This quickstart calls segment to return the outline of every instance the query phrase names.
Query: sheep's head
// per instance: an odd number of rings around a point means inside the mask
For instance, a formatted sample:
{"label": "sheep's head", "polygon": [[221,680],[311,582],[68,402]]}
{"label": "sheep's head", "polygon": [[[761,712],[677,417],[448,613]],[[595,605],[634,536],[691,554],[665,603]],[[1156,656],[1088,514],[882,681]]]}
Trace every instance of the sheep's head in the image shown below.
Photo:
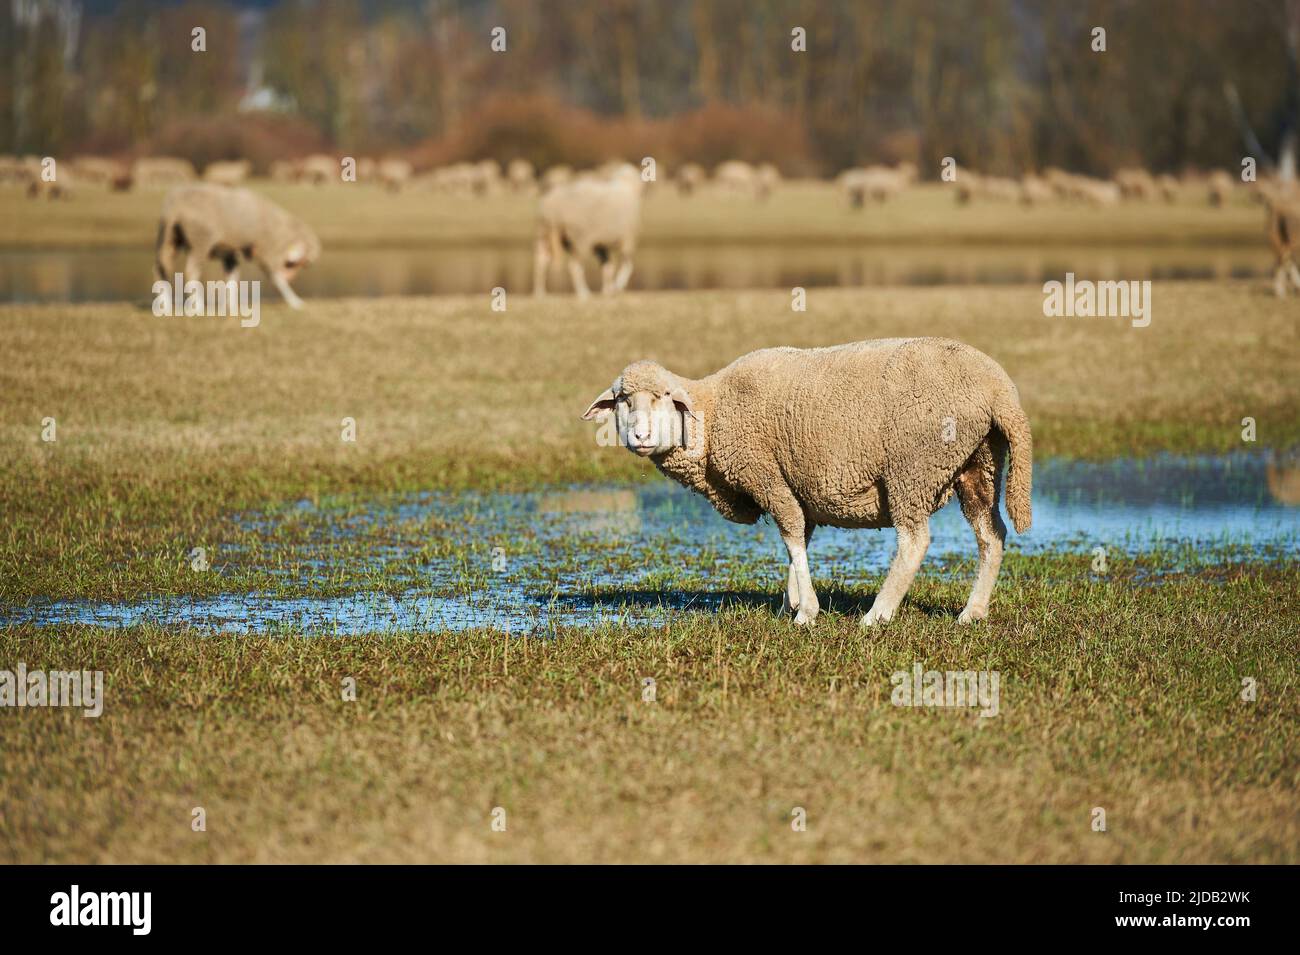
{"label": "sheep's head", "polygon": [[648,361],[641,361],[629,365],[611,387],[596,399],[583,416],[584,420],[603,420],[611,414],[615,415],[619,443],[634,453],[644,457],[666,454],[677,448],[687,448],[696,444],[690,439],[699,433],[699,417],[688,393],[681,380],[658,364]]}
{"label": "sheep's head", "polygon": [[312,229],[299,221],[293,220],[291,228],[291,234],[272,262],[272,269],[287,279],[292,279],[303,268],[313,263],[321,254],[321,243]]}

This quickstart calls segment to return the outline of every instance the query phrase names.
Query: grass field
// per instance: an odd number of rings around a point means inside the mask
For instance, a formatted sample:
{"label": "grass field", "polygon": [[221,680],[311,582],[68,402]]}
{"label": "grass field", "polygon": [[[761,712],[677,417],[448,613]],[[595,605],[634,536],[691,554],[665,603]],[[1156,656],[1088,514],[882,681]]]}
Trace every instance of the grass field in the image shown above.
{"label": "grass field", "polygon": [[[510,640],[488,633],[352,638],[217,638],[186,632],[16,629],[3,635],[4,656],[30,666],[99,668],[107,671],[106,712],[97,720],[53,710],[0,713],[5,778],[0,827],[0,860],[155,862],[386,861],[1297,862],[1300,828],[1296,805],[1296,632],[1300,585],[1296,570],[1246,570],[1214,585],[1189,577],[1152,590],[1092,580],[1077,567],[1050,584],[1012,564],[1004,573],[991,626],[969,629],[913,610],[882,636],[863,635],[852,617],[825,615],[811,635],[761,609],[688,616],[663,628],[563,632],[554,638]],[[890,673],[926,668],[998,670],[1002,681],[1000,714],[893,707]],[[960,587],[921,579],[910,600],[960,605]],[[1259,681],[1256,702],[1238,699],[1246,675]],[[207,811],[207,832],[190,831],[195,806]],[[807,810],[807,832],[791,831],[794,807]],[[642,702],[641,680],[656,679],[656,702]],[[489,827],[496,806],[506,810],[506,832]],[[341,700],[346,677],[356,680],[356,702]],[[1106,832],[1090,828],[1097,807],[1106,810]]]}
{"label": "grass field", "polygon": [[[854,212],[828,183],[799,182],[785,185],[766,202],[709,194],[685,198],[668,189],[659,189],[644,201],[642,245],[713,242],[939,244],[1156,246],[1182,243],[1258,245],[1264,255],[1264,210],[1243,190],[1223,209],[1209,208],[1200,192],[1189,191],[1178,203],[1135,202],[1104,209],[1062,202],[1032,208],[986,201],[958,208],[948,185],[932,184],[913,189],[895,201]],[[314,188],[257,182],[252,185],[306,220],[319,232],[325,250],[351,248],[496,245],[532,242],[536,199],[506,195],[489,198],[454,198],[418,190],[393,194],[363,183]],[[32,201],[13,188],[0,190],[0,248],[152,247],[163,191],[147,190],[118,195],[85,188],[68,201]]]}
{"label": "grass field", "polygon": [[[0,667],[104,669],[108,699],[98,720],[60,709],[0,710],[0,862],[452,861],[1298,862],[1300,569],[1214,551],[1152,587],[1142,557],[1093,574],[1085,556],[1010,552],[986,626],[955,624],[970,581],[924,569],[894,625],[869,635],[856,626],[879,581],[817,580],[831,607],[809,634],[777,615],[779,567],[749,567],[672,584],[702,594],[721,586],[755,595],[717,612],[672,612],[662,626],[606,626],[523,636],[484,631],[328,637],[314,631],[238,637],[148,625],[121,630],[28,624],[0,628]],[[704,375],[750,349],[916,334],[959,338],[995,357],[1017,383],[1033,425],[1036,456],[1098,457],[1293,447],[1300,442],[1296,305],[1255,282],[1155,282],[1149,328],[1118,319],[1046,319],[1038,286],[812,289],[806,313],[792,313],[788,291],[645,293],[586,304],[511,296],[506,313],[492,312],[488,296],[315,301],[301,314],[269,303],[254,330],[233,319],[159,318],[133,305],[0,305],[0,612],[44,599],[377,592],[408,586],[403,575],[445,558],[479,579],[463,528],[439,519],[402,528],[398,541],[322,538],[311,520],[286,521],[274,533],[239,520],[245,511],[282,512],[304,499],[337,516],[405,491],[550,488],[575,482],[662,481],[644,461],[598,444],[579,414],[630,359],[652,356],[686,376]],[[854,217],[825,189],[793,187],[766,205],[657,196],[647,206],[647,242],[739,234],[755,240],[927,238],[943,222],[947,239],[1050,242],[1259,241],[1262,211],[1245,201],[1219,212],[1187,204],[1115,211],[956,209],[936,187]],[[527,241],[530,207],[519,201],[420,202],[362,188],[273,192],[314,219],[329,245]],[[50,248],[150,242],[158,195],[85,196],[61,204],[0,199],[0,245]],[[997,671],[1002,685],[999,714],[892,706],[890,675],[919,663],[928,669]],[[194,574],[186,556],[195,545],[213,550],[217,572]],[[374,564],[379,544],[399,543],[404,557]],[[1243,444],[1242,418],[1255,418],[1259,441]],[[356,443],[340,441],[344,417],[356,419]],[[807,810],[807,832],[791,831],[794,807]],[[193,808],[206,809],[207,832],[191,831]],[[506,832],[491,830],[494,807],[506,810]],[[656,701],[642,701],[643,678],[656,680]],[[57,441],[43,441],[44,418],[56,419]],[[1096,807],[1106,809],[1106,832],[1091,829]],[[1247,676],[1259,686],[1254,702],[1240,697]],[[357,681],[355,703],[340,696],[347,677]]]}

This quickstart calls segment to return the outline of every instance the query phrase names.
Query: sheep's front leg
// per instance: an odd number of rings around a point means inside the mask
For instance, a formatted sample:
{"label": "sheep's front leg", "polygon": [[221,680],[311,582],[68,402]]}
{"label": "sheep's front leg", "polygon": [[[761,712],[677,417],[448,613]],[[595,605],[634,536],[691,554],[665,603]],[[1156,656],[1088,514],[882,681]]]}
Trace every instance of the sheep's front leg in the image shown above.
{"label": "sheep's front leg", "polygon": [[285,302],[292,308],[297,310],[304,308],[304,303],[289,285],[287,280],[283,275],[278,272],[272,272],[271,276],[273,284],[280,293]]}
{"label": "sheep's front leg", "polygon": [[811,626],[819,612],[819,604],[812,583],[807,558],[807,538],[802,513],[796,518],[791,518],[786,521],[776,520],[790,558],[790,572],[795,584],[797,596],[795,624]]}
{"label": "sheep's front leg", "polygon": [[622,256],[617,275],[615,279],[615,290],[621,292],[626,289],[633,271],[633,263],[629,254],[625,253]]}
{"label": "sheep's front leg", "polygon": [[927,518],[914,525],[897,525],[897,549],[882,587],[868,613],[862,618],[861,625],[867,627],[890,621],[910,586],[928,549],[930,538],[929,526]]}
{"label": "sheep's front leg", "polygon": [[[789,565],[786,590],[783,599],[783,612],[798,612],[801,602],[800,597],[799,580],[796,565],[792,560]],[[804,534],[805,555],[816,527],[811,522],[807,522]]]}
{"label": "sheep's front leg", "polygon": [[581,300],[586,300],[590,298],[591,293],[586,281],[585,274],[582,263],[575,256],[571,255],[568,258],[568,267],[576,295]]}

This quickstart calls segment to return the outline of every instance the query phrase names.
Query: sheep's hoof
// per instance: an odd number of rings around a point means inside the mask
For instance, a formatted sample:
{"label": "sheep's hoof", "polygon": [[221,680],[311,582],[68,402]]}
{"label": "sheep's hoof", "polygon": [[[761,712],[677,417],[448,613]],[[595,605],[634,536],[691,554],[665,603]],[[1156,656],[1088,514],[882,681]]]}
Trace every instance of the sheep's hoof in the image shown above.
{"label": "sheep's hoof", "polygon": [[969,624],[981,621],[987,618],[988,612],[987,608],[979,608],[968,606],[961,612],[958,618],[958,623],[963,624]]}
{"label": "sheep's hoof", "polygon": [[818,609],[814,609],[810,612],[801,608],[797,613],[794,621],[796,625],[812,627],[818,614]]}
{"label": "sheep's hoof", "polygon": [[893,616],[893,612],[880,607],[879,604],[873,604],[872,608],[864,615],[861,621],[861,627],[866,628],[890,622]]}

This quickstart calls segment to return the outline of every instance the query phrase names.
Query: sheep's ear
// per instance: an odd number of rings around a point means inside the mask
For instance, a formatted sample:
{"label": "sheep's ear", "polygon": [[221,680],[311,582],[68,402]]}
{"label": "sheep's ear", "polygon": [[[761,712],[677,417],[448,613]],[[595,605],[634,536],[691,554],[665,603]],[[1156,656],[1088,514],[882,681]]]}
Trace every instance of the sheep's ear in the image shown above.
{"label": "sheep's ear", "polygon": [[670,392],[669,396],[679,410],[694,419],[699,420],[699,416],[688,393],[682,387],[677,387]]}
{"label": "sheep's ear", "polygon": [[596,399],[582,416],[582,420],[590,421],[602,418],[614,410],[616,402],[616,397],[613,389],[608,389]]}

